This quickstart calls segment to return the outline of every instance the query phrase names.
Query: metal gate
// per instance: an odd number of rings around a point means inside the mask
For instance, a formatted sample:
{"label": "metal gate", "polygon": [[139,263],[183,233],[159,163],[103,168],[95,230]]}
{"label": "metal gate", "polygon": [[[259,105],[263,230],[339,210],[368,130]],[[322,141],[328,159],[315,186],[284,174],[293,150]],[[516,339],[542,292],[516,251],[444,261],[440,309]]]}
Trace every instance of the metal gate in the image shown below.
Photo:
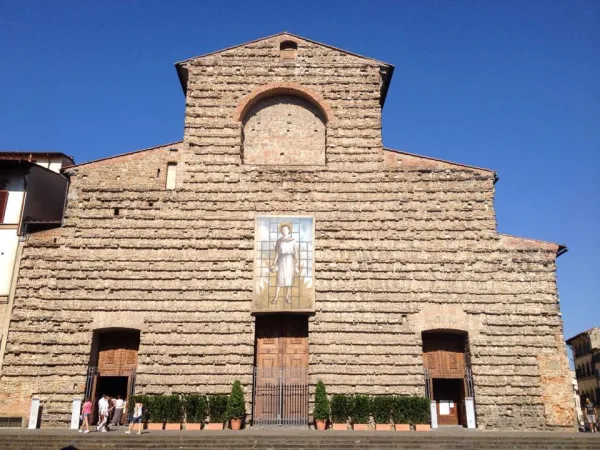
{"label": "metal gate", "polygon": [[308,367],[254,367],[254,374],[253,425],[258,426],[308,426],[308,402],[309,398]]}

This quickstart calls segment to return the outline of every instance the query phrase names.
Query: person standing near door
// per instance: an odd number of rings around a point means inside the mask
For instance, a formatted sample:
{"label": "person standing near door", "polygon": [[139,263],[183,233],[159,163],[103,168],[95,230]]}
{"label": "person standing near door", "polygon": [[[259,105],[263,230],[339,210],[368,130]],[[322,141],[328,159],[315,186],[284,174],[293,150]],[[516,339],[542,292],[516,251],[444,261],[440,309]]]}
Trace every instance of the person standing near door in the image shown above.
{"label": "person standing near door", "polygon": [[124,407],[124,401],[121,397],[119,394],[115,402],[115,411],[113,415],[112,422],[113,425],[120,425],[122,415]]}

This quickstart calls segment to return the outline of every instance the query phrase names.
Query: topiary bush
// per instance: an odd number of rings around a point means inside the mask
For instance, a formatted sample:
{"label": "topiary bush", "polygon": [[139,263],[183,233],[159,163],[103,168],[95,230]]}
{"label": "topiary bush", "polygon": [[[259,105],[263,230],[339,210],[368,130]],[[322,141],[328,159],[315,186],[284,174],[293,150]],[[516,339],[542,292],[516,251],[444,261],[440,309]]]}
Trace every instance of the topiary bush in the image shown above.
{"label": "topiary bush", "polygon": [[393,396],[391,403],[392,403],[391,407],[392,419],[395,424],[410,424],[409,415],[409,397],[405,396]]}
{"label": "topiary bush", "polygon": [[183,401],[186,418],[186,423],[204,423],[207,413],[207,399],[205,395],[191,394],[184,397]]}
{"label": "topiary bush", "polygon": [[227,406],[225,414],[227,420],[235,419],[239,419],[245,417],[246,412],[245,407],[245,403],[243,390],[240,381],[236,380],[232,386],[232,390],[227,402]]}
{"label": "topiary bush", "polygon": [[331,396],[330,405],[332,422],[337,423],[346,423],[349,417],[352,417],[352,403],[353,399],[351,396],[342,394],[335,394]]}
{"label": "topiary bush", "polygon": [[179,395],[167,395],[162,398],[164,409],[164,420],[169,423],[177,424],[183,422],[183,407],[182,402]]}
{"label": "topiary bush", "polygon": [[372,398],[372,410],[376,423],[381,424],[388,424],[390,423],[392,407],[392,397],[389,395],[379,395]]}
{"label": "topiary bush", "polygon": [[210,419],[210,423],[225,423],[225,414],[227,407],[228,396],[221,394],[217,394],[208,396],[208,407]]}
{"label": "topiary bush", "polygon": [[315,404],[313,410],[313,416],[314,420],[328,420],[330,415],[330,406],[325,387],[325,385],[321,379],[317,383],[315,391]]}
{"label": "topiary bush", "polygon": [[411,424],[425,424],[430,423],[430,402],[428,398],[416,396],[408,397],[408,419]]}
{"label": "topiary bush", "polygon": [[372,404],[370,396],[359,394],[355,394],[353,400],[353,413],[352,418],[354,423],[361,424],[365,424],[369,423],[369,418],[371,414],[372,410]]}

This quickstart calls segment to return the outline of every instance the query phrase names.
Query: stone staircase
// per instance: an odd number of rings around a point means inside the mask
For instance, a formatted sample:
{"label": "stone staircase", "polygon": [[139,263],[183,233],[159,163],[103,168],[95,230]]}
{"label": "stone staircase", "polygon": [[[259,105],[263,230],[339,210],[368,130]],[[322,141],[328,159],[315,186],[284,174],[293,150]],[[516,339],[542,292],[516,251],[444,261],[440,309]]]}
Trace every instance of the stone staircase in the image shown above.
{"label": "stone staircase", "polygon": [[29,450],[33,449],[54,450],[68,449],[89,450],[127,450],[131,449],[166,450],[208,449],[221,450],[245,449],[260,450],[303,450],[390,449],[449,450],[589,450],[600,450],[600,433],[546,433],[432,432],[425,433],[409,432],[320,432],[280,430],[256,430],[236,432],[227,431],[217,432],[147,432],[141,435],[126,435],[121,432],[81,434],[67,430],[39,430],[30,432],[23,430],[1,430],[0,435],[0,450]]}

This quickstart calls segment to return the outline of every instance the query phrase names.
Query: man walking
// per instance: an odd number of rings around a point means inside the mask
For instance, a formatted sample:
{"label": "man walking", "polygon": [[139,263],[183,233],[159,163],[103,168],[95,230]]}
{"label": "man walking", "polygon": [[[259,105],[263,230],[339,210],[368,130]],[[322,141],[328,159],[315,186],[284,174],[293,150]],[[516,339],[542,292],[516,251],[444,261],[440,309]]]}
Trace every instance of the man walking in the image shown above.
{"label": "man walking", "polygon": [[595,405],[591,402],[589,398],[586,399],[585,409],[588,425],[590,429],[591,432],[595,432],[597,431],[596,422],[596,418]]}
{"label": "man walking", "polygon": [[98,403],[99,419],[99,423],[97,427],[97,431],[104,432],[108,432],[108,426],[107,426],[109,410],[109,402],[105,393],[100,399]]}

